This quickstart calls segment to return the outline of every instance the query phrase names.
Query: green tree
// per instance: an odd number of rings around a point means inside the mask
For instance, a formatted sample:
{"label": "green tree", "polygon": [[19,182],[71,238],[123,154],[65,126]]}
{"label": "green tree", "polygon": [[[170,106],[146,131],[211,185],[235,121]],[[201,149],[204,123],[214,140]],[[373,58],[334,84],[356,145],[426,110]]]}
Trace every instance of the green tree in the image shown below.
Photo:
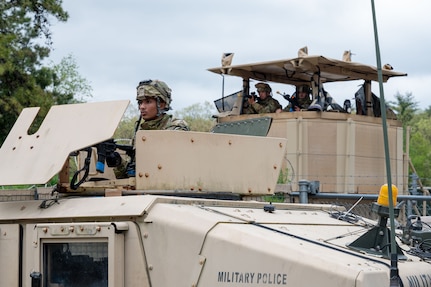
{"label": "green tree", "polygon": [[411,124],[410,151],[409,152],[410,158],[421,180],[424,185],[431,185],[431,117],[426,111],[418,114],[415,114],[410,122]]}
{"label": "green tree", "polygon": [[412,120],[414,115],[418,109],[418,103],[414,101],[414,97],[413,97],[412,93],[407,93],[404,95],[397,93],[395,96],[396,101],[395,102],[393,101],[389,102],[389,103],[391,107],[396,113],[398,118],[402,123],[405,128],[408,125],[410,125],[410,121]]}
{"label": "green tree", "polygon": [[134,136],[135,131],[137,122],[139,115],[138,111],[136,107],[136,103],[130,103],[126,111],[115,132],[114,137],[116,139],[132,139]]}
{"label": "green tree", "polygon": [[407,126],[411,128],[411,135],[409,141],[410,142],[409,149],[409,157],[424,185],[431,185],[431,107],[422,112],[418,108],[418,104],[411,93],[407,93],[403,96],[398,92],[395,96],[396,101],[388,102],[391,107],[397,114],[398,119],[402,122],[405,138]]}
{"label": "green tree", "polygon": [[[192,131],[199,131],[206,132],[210,131],[215,124],[215,120],[212,118],[213,112],[213,108],[209,102],[205,102],[204,104],[197,103],[183,109],[179,111],[174,113],[174,117],[179,118],[186,120],[189,126]],[[136,123],[139,115],[136,108],[133,104],[130,104],[117,129],[114,135],[114,139],[132,139],[134,136],[134,131],[136,127]]]}
{"label": "green tree", "polygon": [[403,95],[398,92],[395,96],[396,101],[388,102],[388,106],[395,112],[399,121],[401,121],[403,128],[403,150],[405,150],[405,146],[406,138],[405,140],[406,130],[407,126],[411,126],[411,122],[415,114],[418,109],[417,106],[418,104],[414,100],[412,93],[408,93],[405,95]]}
{"label": "green tree", "polygon": [[[67,21],[68,15],[61,7],[61,0],[10,0],[0,2],[0,119],[0,143],[2,143],[19,114],[24,107],[41,106],[40,116],[44,116],[53,102],[53,95],[46,89],[52,84],[53,72],[50,68],[42,66],[42,61],[49,56],[52,43],[50,29],[52,16],[59,21]],[[45,39],[45,44],[41,43],[40,39]]]}
{"label": "green tree", "polygon": [[216,122],[213,117],[214,111],[214,107],[207,101],[202,104],[200,103],[194,104],[179,111],[175,113],[175,117],[184,119],[189,125],[191,131],[196,131],[207,132],[211,130],[214,126]]}
{"label": "green tree", "polygon": [[429,107],[425,109],[424,113],[428,116],[431,116],[431,106],[429,106]]}
{"label": "green tree", "polygon": [[63,58],[59,64],[53,65],[52,70],[51,92],[52,94],[54,103],[59,105],[62,104],[69,104],[74,103],[85,102],[86,98],[92,97],[92,88],[89,82],[78,73],[78,66],[75,60],[72,55],[68,55],[67,57]]}

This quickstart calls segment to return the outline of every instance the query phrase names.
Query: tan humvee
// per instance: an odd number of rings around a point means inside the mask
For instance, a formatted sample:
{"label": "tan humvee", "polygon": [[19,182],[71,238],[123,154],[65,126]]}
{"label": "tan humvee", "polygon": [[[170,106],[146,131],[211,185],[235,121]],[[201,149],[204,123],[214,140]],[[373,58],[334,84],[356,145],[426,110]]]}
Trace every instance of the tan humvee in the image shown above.
{"label": "tan humvee", "polygon": [[[121,146],[110,140],[127,106],[126,101],[53,106],[36,134],[28,135],[27,131],[38,110],[33,108],[24,110],[0,150],[0,185],[4,187],[0,204],[0,270],[1,286],[65,286],[239,286],[389,286],[390,278],[394,274],[390,258],[394,253],[398,268],[395,273],[404,286],[429,286],[431,282],[429,250],[425,239],[431,235],[425,224],[419,230],[419,223],[414,221],[395,239],[399,250],[390,253],[387,224],[387,208],[375,205],[379,223],[357,216],[336,205],[257,202],[245,198],[274,194],[290,143],[312,139],[308,132],[323,120],[334,122],[331,126],[341,147],[343,140],[339,135],[349,124],[357,134],[362,125],[375,125],[372,121],[362,121],[356,115],[314,113],[309,117],[303,111],[291,116],[274,115],[268,136],[239,135],[227,132],[226,126],[218,133],[166,131],[137,131],[134,147]],[[135,176],[117,179],[106,160],[133,151],[135,158]],[[299,139],[291,138],[276,127],[307,127],[298,131]],[[59,183],[53,187],[38,185],[43,184],[59,173]],[[28,191],[18,190],[14,185],[34,185]],[[347,148],[354,157],[355,145],[349,143]],[[71,159],[81,159],[73,171]],[[301,151],[296,160],[303,160]],[[253,153],[264,149],[266,153]],[[252,153],[253,161],[247,156]],[[398,127],[393,132],[398,135]]]}

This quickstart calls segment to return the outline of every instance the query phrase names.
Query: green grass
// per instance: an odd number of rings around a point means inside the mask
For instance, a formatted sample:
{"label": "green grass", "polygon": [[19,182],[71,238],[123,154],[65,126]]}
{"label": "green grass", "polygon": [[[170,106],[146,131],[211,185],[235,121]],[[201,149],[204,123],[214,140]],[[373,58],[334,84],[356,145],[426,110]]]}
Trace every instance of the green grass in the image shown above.
{"label": "green grass", "polygon": [[275,195],[265,196],[264,197],[264,201],[274,203],[281,203],[285,202],[285,198],[284,194],[273,194]]}

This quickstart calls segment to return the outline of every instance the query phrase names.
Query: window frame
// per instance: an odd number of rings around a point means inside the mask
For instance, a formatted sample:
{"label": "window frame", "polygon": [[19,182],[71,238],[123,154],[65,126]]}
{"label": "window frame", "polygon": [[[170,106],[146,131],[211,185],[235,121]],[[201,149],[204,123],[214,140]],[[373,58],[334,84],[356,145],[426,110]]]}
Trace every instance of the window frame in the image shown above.
{"label": "window frame", "polygon": [[27,268],[28,274],[24,274],[25,279],[29,273],[38,272],[42,273],[42,286],[57,287],[59,284],[48,284],[46,274],[43,274],[44,270],[44,247],[46,244],[59,243],[78,243],[107,242],[108,250],[108,287],[124,287],[124,228],[121,232],[116,229],[116,223],[109,222],[85,223],[48,223],[32,225],[27,226],[27,231],[32,231],[26,234],[33,234],[27,240],[32,241],[29,243],[35,247],[29,256],[28,264]]}

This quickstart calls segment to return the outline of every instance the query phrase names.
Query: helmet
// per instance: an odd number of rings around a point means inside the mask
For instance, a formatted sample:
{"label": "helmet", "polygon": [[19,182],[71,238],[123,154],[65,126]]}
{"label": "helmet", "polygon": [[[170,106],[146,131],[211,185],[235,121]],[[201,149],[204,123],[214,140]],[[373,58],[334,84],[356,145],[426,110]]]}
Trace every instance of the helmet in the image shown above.
{"label": "helmet", "polygon": [[298,86],[297,89],[297,93],[304,92],[308,94],[310,94],[311,90],[310,92],[310,87],[306,85],[300,85],[302,86]]}
{"label": "helmet", "polygon": [[158,80],[153,80],[148,80],[142,81],[138,84],[137,89],[137,95],[136,99],[138,100],[142,100],[148,97],[153,97],[158,98],[165,102],[166,104],[166,110],[170,110],[170,104],[172,100],[171,95],[171,90],[167,85],[165,82]]}
{"label": "helmet", "polygon": [[270,93],[272,91],[271,87],[267,84],[262,82],[258,83],[255,86],[258,92],[263,91]]}

